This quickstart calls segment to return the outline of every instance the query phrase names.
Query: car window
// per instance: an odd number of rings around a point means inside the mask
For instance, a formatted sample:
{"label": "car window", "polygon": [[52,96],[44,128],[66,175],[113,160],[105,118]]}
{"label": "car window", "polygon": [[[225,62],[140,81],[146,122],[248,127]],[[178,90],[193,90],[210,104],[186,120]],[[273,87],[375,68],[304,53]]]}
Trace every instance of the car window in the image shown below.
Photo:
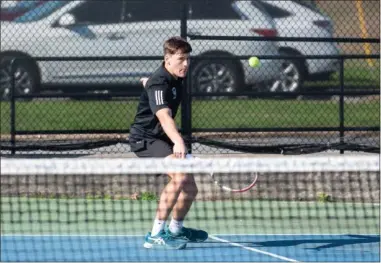
{"label": "car window", "polygon": [[117,23],[121,22],[122,16],[123,5],[123,1],[119,0],[111,0],[113,1],[105,0],[99,0],[95,1],[86,1],[69,12],[74,15],[76,19],[76,23],[83,24],[108,24]]}
{"label": "car window", "polygon": [[236,12],[235,8],[233,8],[233,1],[229,0],[218,0],[220,1],[210,0],[201,1],[195,0],[190,0],[189,3],[189,19],[198,20],[218,19],[219,20],[241,20],[240,14]]}
{"label": "car window", "polygon": [[58,0],[60,1],[48,1],[43,4],[41,4],[36,7],[31,9],[22,15],[16,18],[14,21],[15,22],[23,23],[37,21],[42,19],[50,15],[54,12],[70,2],[71,1]]}
{"label": "car window", "polygon": [[[263,8],[272,18],[282,18],[287,17],[292,15],[291,13],[286,10],[280,8],[270,4],[272,2],[268,3],[263,1],[259,1]],[[253,5],[254,4],[253,2],[259,2],[256,0],[252,1],[252,2]]]}
{"label": "car window", "polygon": [[182,7],[181,1],[171,0],[137,0],[133,1],[130,0],[126,1],[125,9],[123,15],[123,21],[130,22],[145,22],[152,21],[175,20],[180,20]]}
{"label": "car window", "polygon": [[18,12],[24,12],[24,13],[44,3],[45,2],[40,0],[20,1],[8,1],[6,0],[1,2],[1,6],[0,10],[2,15],[5,12],[15,13]]}

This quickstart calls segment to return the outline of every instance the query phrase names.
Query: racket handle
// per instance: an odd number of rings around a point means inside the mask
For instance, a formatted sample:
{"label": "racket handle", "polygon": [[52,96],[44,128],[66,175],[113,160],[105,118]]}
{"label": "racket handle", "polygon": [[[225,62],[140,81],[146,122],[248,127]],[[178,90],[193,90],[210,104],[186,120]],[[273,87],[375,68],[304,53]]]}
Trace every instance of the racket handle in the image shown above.
{"label": "racket handle", "polygon": [[222,186],[222,189],[227,191],[231,191],[232,189],[228,187],[224,186]]}

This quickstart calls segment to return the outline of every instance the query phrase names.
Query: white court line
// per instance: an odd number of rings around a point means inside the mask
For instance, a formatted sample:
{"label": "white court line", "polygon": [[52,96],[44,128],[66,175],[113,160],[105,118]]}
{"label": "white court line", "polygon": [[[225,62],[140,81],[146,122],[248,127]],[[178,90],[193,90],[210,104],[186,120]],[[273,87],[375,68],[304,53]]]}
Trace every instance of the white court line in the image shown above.
{"label": "white court line", "polygon": [[275,254],[257,249],[249,247],[233,242],[223,239],[213,236],[209,236],[209,238],[225,243],[227,243],[233,246],[239,247],[247,250],[259,253],[264,254],[268,256],[283,260],[291,262],[301,262],[299,261],[285,257]]}

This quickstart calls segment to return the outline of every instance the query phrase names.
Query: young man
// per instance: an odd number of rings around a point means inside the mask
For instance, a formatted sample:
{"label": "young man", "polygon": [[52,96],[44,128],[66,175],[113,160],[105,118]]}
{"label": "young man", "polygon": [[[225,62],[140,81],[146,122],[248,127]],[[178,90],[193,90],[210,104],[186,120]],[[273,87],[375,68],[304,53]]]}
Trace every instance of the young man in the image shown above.
{"label": "young man", "polygon": [[[187,73],[191,48],[190,44],[180,37],[173,37],[164,42],[164,62],[153,74],[149,79],[141,79],[145,87],[141,96],[134,122],[131,127],[129,137],[131,149],[138,157],[171,158],[185,158],[187,151],[183,140],[177,129],[174,119],[182,99],[182,93],[183,87],[182,82]],[[205,231],[183,227],[183,221],[191,206],[197,194],[198,190],[193,176],[189,174],[175,173],[169,173],[170,181],[162,191],[152,230],[145,236],[144,248],[151,248],[184,249],[187,242],[203,242],[209,237]],[[172,211],[172,219],[168,228],[165,227],[167,219]]]}

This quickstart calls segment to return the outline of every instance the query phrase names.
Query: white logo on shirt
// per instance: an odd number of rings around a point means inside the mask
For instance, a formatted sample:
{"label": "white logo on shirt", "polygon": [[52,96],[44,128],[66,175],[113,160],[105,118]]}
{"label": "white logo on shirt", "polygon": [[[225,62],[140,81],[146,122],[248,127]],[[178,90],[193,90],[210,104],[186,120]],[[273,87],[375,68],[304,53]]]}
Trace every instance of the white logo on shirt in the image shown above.
{"label": "white logo on shirt", "polygon": [[156,105],[160,105],[164,104],[163,97],[163,91],[161,90],[156,90],[155,93],[155,97]]}
{"label": "white logo on shirt", "polygon": [[176,99],[177,95],[176,87],[173,87],[172,90],[173,95],[173,99]]}

